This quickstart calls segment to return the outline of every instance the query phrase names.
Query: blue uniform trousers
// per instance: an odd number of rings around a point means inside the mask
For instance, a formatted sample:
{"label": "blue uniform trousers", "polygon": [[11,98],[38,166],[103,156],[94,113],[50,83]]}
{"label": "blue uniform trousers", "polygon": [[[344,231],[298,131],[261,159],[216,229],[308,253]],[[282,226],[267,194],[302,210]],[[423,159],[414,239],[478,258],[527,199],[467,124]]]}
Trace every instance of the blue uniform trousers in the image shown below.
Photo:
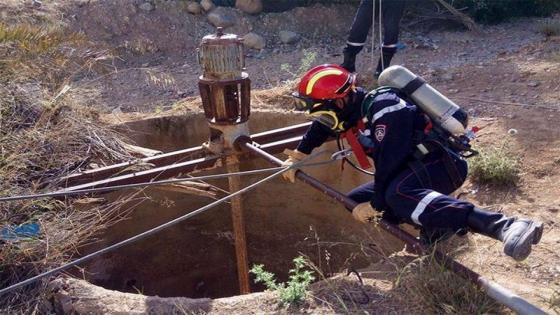
{"label": "blue uniform trousers", "polygon": [[[401,221],[423,227],[426,231],[449,230],[456,232],[467,228],[467,217],[474,207],[471,203],[459,200],[447,195],[458,189],[457,184],[462,184],[466,178],[467,172],[467,165],[465,161],[457,156],[451,155],[449,162],[445,161],[447,153],[430,154],[420,162],[425,166],[425,176],[418,175],[418,170],[410,166],[404,167],[390,183],[384,195],[388,209],[381,210],[389,211]],[[359,203],[371,201],[375,190],[374,182],[369,182],[354,189],[348,194],[350,198]],[[453,181],[448,170],[449,166],[454,168],[453,173],[461,177]],[[449,163],[446,167],[445,163]]]}

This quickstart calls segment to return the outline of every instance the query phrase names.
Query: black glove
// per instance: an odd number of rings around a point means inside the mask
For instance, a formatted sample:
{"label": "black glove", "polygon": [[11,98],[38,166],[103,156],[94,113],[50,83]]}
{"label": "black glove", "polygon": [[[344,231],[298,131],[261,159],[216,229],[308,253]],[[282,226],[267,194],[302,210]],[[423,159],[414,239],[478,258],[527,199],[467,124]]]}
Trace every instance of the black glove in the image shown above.
{"label": "black glove", "polygon": [[356,71],[355,66],[356,54],[346,51],[343,52],[344,57],[344,61],[343,62],[340,66],[353,73],[354,72]]}

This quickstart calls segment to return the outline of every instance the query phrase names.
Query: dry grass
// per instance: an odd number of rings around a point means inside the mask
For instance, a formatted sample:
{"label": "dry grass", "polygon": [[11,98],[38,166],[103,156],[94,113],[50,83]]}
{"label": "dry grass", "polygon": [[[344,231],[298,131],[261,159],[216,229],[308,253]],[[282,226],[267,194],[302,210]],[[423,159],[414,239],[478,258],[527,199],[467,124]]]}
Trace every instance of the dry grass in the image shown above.
{"label": "dry grass", "polygon": [[558,36],[560,36],[560,21],[553,19],[549,19],[545,21],[538,25],[538,32],[542,34],[547,37]]}
{"label": "dry grass", "polygon": [[286,84],[282,85],[266,90],[258,90],[253,92],[251,96],[252,101],[252,105],[261,108],[275,110],[289,110],[296,109],[294,100],[291,94],[295,89],[293,84]]}
{"label": "dry grass", "polygon": [[[76,78],[95,75],[98,69],[103,69],[102,61],[109,57],[97,52],[78,34],[69,34],[60,28],[40,27],[25,24],[8,26],[0,23],[0,178],[0,195],[7,196],[56,190],[59,178],[77,170],[86,168],[91,161],[101,165],[132,158],[123,145],[120,135],[98,122],[98,113],[63,98],[64,93]],[[78,248],[85,242],[91,242],[93,236],[108,225],[119,221],[143,198],[133,193],[114,203],[90,204],[86,206],[72,198],[62,200],[46,199],[8,202],[0,203],[0,227],[12,227],[32,222],[40,224],[40,232],[38,236],[3,242],[0,248],[0,287],[6,287],[60,265],[79,253]],[[24,313],[41,312],[39,298],[44,294],[45,282],[39,282],[0,297],[0,313]],[[120,206],[127,201],[129,206],[126,210]]]}
{"label": "dry grass", "polygon": [[555,290],[550,298],[546,301],[549,306],[549,308],[553,310],[556,314],[560,314],[560,291],[556,290]]}
{"label": "dry grass", "polygon": [[400,270],[400,274],[395,284],[394,296],[398,299],[412,307],[412,309],[423,310],[419,313],[430,314],[494,314],[505,313],[505,308],[500,304],[496,302],[471,283],[445,268],[441,263],[437,262],[433,255],[427,255],[419,258],[410,263]]}
{"label": "dry grass", "polygon": [[[328,309],[328,313],[340,314],[345,313],[355,314],[366,312],[370,313],[437,314],[487,314],[506,313],[506,309],[489,297],[472,283],[449,270],[435,259],[434,255],[417,256],[404,251],[388,252],[382,248],[388,245],[383,238],[370,240],[360,244],[346,244],[360,249],[361,253],[370,263],[369,268],[359,269],[360,279],[357,272],[352,271],[345,274],[325,275],[322,269],[308,257],[308,265],[318,276],[321,281],[312,285],[311,298],[307,300],[307,305],[310,309],[317,308]],[[464,238],[454,237],[437,246],[440,250],[444,249],[451,256],[465,249]]]}

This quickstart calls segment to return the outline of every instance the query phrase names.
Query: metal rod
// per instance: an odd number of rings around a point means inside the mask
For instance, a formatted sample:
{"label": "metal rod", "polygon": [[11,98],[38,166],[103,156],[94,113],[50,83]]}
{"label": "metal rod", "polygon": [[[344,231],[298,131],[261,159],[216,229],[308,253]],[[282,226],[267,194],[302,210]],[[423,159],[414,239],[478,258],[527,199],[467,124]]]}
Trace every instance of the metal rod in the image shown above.
{"label": "metal rod", "polygon": [[127,171],[127,169],[131,169],[136,165],[152,165],[159,167],[179,162],[202,158],[205,156],[205,152],[201,146],[175,151],[154,156],[116,164],[104,167],[82,171],[82,172],[69,175],[61,180],[66,186],[75,185],[86,182],[107,178],[116,174],[125,174],[133,171]]}
{"label": "metal rod", "polygon": [[[511,291],[484,277],[439,251],[435,251],[434,256],[437,261],[459,275],[475,284],[477,286],[486,290],[489,296],[520,314],[547,314],[536,306]],[[341,203],[348,209],[353,209],[357,204],[356,202],[341,193],[300,170],[296,171],[296,178],[324,193],[328,196]],[[419,254],[425,254],[428,252],[426,247],[421,244],[415,237],[383,219],[378,223],[383,229],[401,240],[412,248]],[[282,165],[282,161],[259,148],[257,143],[245,142],[238,144],[241,148],[258,155],[276,165]]]}
{"label": "metal rod", "polygon": [[[240,194],[231,199],[231,209],[236,256],[239,287],[241,295],[250,293],[250,286],[248,260],[245,225],[243,212],[242,197]],[[234,155],[231,155],[225,158],[227,170],[231,173],[235,172],[236,174],[240,170],[238,157]],[[241,190],[240,176],[232,176],[228,178],[229,187],[230,191],[237,191]]]}
{"label": "metal rod", "polygon": [[[197,170],[207,169],[215,166],[219,160],[219,156],[206,156],[206,157],[184,162],[173,164],[144,171],[121,175],[115,177],[82,184],[64,189],[66,192],[70,191],[91,189],[99,187],[109,187],[139,183],[160,179],[164,179],[169,178]],[[278,153],[287,148],[295,148],[301,139],[301,136],[291,138],[262,145],[263,150],[270,153]]]}
{"label": "metal rod", "polygon": [[203,158],[196,159],[180,163],[176,163],[168,166],[159,167],[151,169],[118,176],[79,185],[66,188],[64,191],[81,190],[99,187],[105,187],[138,183],[160,179],[164,179],[176,176],[180,174],[187,173],[197,170],[207,169],[215,166],[219,159],[219,157],[215,155],[211,155]]}
{"label": "metal rod", "polygon": [[[102,180],[117,174],[122,175],[133,172],[131,169],[136,165],[151,164],[157,167],[164,167],[173,164],[191,160],[204,158],[207,154],[202,146],[199,146],[166,153],[133,161],[120,163],[108,166],[90,170],[86,170],[79,173],[69,175],[61,180],[66,187],[94,181]],[[280,141],[303,135],[310,125],[310,122],[300,124],[271,130],[255,134],[251,136],[251,140],[263,143],[268,143]]]}

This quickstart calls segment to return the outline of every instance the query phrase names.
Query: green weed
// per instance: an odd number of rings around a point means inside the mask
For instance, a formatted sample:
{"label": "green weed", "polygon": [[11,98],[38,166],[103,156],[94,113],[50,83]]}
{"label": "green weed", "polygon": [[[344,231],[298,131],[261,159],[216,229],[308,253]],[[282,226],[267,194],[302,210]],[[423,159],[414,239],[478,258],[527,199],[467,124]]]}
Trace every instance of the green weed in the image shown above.
{"label": "green weed", "polygon": [[305,269],[306,265],[305,259],[301,256],[300,256],[293,259],[295,268],[289,271],[289,281],[282,283],[277,283],[275,279],[275,275],[264,270],[264,265],[254,265],[250,272],[256,276],[255,283],[262,283],[266,286],[268,290],[275,291],[279,294],[279,306],[289,306],[301,304],[305,299],[307,295],[307,289],[311,283],[315,278],[312,271]]}
{"label": "green weed", "polygon": [[519,182],[520,176],[520,159],[511,155],[513,154],[504,146],[493,148],[488,150],[482,151],[480,155],[470,160],[470,169],[472,181],[482,184],[487,184],[501,186],[510,186],[515,185]]}
{"label": "green weed", "polygon": [[281,70],[286,72],[292,76],[292,79],[299,79],[303,74],[309,70],[317,58],[317,53],[312,51],[304,50],[303,52],[303,56],[297,69],[293,69],[291,64],[281,64]]}

